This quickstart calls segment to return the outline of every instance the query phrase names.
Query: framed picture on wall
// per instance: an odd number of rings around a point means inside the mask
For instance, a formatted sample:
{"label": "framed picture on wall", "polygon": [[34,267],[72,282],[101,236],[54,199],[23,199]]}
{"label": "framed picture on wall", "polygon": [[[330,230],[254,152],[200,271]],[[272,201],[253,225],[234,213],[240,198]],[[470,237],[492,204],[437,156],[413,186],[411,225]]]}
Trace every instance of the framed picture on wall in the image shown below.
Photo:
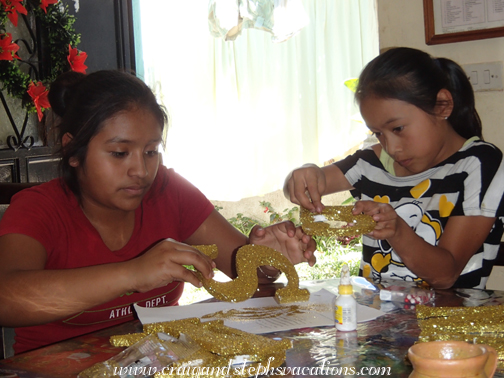
{"label": "framed picture on wall", "polygon": [[424,0],[424,13],[425,35],[426,44],[431,45],[500,37],[504,36],[504,0]]}

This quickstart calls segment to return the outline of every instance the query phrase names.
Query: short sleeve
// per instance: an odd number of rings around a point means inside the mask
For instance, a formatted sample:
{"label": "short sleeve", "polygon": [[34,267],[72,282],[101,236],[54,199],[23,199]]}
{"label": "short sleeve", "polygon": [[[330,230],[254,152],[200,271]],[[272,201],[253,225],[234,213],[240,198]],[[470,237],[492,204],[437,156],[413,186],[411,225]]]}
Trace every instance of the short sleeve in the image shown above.
{"label": "short sleeve", "polygon": [[149,198],[146,199],[150,205],[159,206],[175,213],[159,215],[165,218],[177,223],[178,233],[181,241],[186,240],[195,232],[214,210],[214,206],[199,189],[172,169],[161,166],[158,173],[158,178],[149,194]]}

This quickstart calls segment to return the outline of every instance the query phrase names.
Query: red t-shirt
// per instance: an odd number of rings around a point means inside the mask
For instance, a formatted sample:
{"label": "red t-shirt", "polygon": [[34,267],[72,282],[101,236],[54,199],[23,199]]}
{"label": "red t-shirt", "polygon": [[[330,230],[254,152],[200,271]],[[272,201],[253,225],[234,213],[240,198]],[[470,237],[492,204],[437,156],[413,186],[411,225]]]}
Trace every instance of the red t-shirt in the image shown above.
{"label": "red t-shirt", "polygon": [[[182,242],[192,235],[213,210],[213,206],[199,190],[171,169],[161,166],[151,188],[135,212],[135,225],[133,233],[127,244],[120,250],[112,251],[105,245],[97,231],[83,213],[75,196],[68,188],[64,188],[59,179],[25,190],[14,196],[0,223],[0,236],[11,233],[24,234],[37,240],[45,247],[47,254],[47,261],[45,269],[67,269],[125,261],[136,257],[161,240],[171,238]],[[62,320],[38,326],[16,328],[15,352],[19,353],[134,319],[132,304],[136,302],[148,307],[176,305],[183,289],[183,283],[174,282],[166,286],[144,293],[127,293],[112,301],[71,316]]]}

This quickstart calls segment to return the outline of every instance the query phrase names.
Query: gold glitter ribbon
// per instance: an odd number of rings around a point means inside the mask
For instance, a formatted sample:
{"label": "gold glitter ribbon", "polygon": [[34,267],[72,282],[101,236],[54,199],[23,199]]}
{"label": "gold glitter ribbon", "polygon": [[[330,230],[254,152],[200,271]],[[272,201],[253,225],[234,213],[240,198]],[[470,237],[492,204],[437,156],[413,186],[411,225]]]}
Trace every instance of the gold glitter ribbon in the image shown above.
{"label": "gold glitter ribbon", "polygon": [[424,342],[442,340],[449,340],[464,341],[472,343],[489,345],[497,350],[500,366],[504,367],[504,305],[472,307],[432,307],[421,305],[417,305],[416,312],[419,326],[421,330],[419,337],[419,342]]}
{"label": "gold glitter ribbon", "polygon": [[[305,208],[301,208],[300,215],[300,220],[304,232],[312,236],[333,237],[339,237],[352,236],[369,233],[374,229],[376,223],[371,216],[362,214],[356,215],[352,214],[352,206],[326,206],[321,214],[316,214],[311,212]],[[345,222],[345,225],[341,227],[331,227],[331,223],[313,220],[316,215],[322,215],[330,222]]]}
{"label": "gold glitter ribbon", "polygon": [[[155,377],[177,377],[188,376],[184,374],[177,374],[176,368],[180,367],[179,372],[184,371],[183,366],[195,366],[196,360],[199,367],[203,366],[207,369],[227,367],[230,360],[237,356],[246,355],[252,363],[243,371],[244,375],[250,367],[268,364],[270,368],[279,367],[286,359],[286,350],[292,348],[292,342],[287,339],[275,340],[262,336],[253,334],[225,326],[222,320],[215,320],[202,323],[199,318],[189,318],[174,321],[154,323],[144,325],[143,333],[111,336],[110,341],[113,346],[130,346],[150,334],[165,333],[178,338],[182,332],[202,348],[188,357],[176,361],[170,374],[156,373]],[[212,377],[221,377],[219,370],[215,369],[215,374],[207,374]],[[240,376],[240,371],[233,370],[234,375]]]}
{"label": "gold glitter ribbon", "polygon": [[[245,245],[238,249],[236,256],[236,263],[237,277],[231,281],[225,282],[220,282],[203,277],[200,272],[195,272],[208,292],[216,298],[222,301],[233,302],[240,302],[251,298],[256,291],[258,286],[257,268],[261,266],[271,266],[277,268],[286,275],[288,282],[284,288],[277,289],[275,293],[275,297],[278,303],[304,302],[309,299],[309,290],[299,288],[299,277],[292,263],[283,255],[279,252],[266,246],[258,245]],[[210,258],[215,259],[218,253],[216,245],[196,245],[195,247]]]}

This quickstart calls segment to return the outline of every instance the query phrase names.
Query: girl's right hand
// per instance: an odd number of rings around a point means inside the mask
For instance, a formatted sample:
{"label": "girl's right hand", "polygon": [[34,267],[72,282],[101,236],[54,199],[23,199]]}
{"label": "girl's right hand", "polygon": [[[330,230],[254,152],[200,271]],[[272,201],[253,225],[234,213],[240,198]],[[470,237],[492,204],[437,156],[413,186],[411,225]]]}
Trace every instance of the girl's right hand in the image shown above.
{"label": "girl's right hand", "polygon": [[213,270],[217,265],[209,258],[192,246],[178,242],[172,239],[166,239],[157,244],[141,256],[126,262],[131,272],[128,278],[133,281],[133,286],[132,290],[143,293],[159,287],[165,286],[174,281],[181,281],[188,282],[197,287],[203,286],[195,273],[185,268],[183,265],[191,265],[205,277],[209,279],[213,277]]}
{"label": "girl's right hand", "polygon": [[284,186],[284,196],[292,202],[301,206],[311,211],[321,213],[324,207],[321,201],[321,196],[326,192],[326,176],[323,170],[314,164],[307,164],[292,171],[286,178]]}

